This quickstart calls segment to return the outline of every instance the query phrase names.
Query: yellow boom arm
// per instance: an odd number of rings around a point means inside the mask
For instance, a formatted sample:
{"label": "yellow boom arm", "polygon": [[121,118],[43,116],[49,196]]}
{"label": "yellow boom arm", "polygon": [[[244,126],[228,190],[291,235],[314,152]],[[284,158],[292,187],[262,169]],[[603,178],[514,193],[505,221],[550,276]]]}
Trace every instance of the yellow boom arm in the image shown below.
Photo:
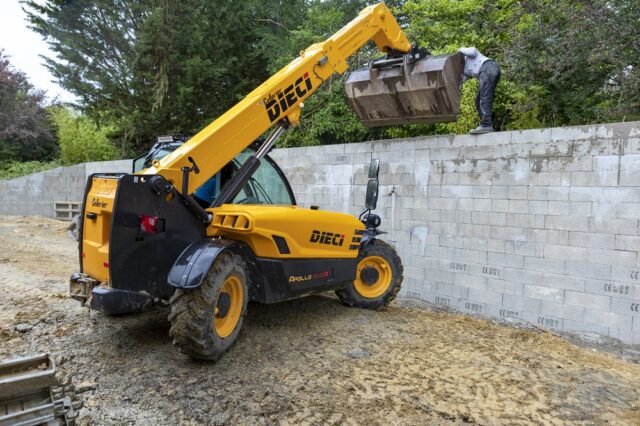
{"label": "yellow boom arm", "polygon": [[303,101],[318,89],[320,85],[334,73],[344,73],[347,68],[347,59],[371,39],[382,52],[387,52],[391,49],[408,53],[410,49],[410,43],[385,4],[381,3],[366,8],[353,20],[326,41],[312,45],[291,62],[253,91],[242,100],[176,150],[160,160],[156,160],[150,168],[144,170],[141,174],[160,174],[180,189],[182,182],[182,167],[191,167],[190,158],[194,160],[202,173],[189,175],[188,192],[193,192],[274,124],[286,117],[291,124],[298,124]]}

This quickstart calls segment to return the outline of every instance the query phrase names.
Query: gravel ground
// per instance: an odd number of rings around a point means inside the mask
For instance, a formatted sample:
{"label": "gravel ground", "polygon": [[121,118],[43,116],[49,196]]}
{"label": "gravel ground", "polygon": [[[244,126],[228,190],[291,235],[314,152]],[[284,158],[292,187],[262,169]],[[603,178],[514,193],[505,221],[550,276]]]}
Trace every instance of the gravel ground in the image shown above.
{"label": "gravel ground", "polygon": [[0,217],[0,358],[41,351],[51,353],[63,373],[72,373],[86,405],[81,412],[81,424],[539,424],[640,424],[640,366],[619,356],[629,348],[581,342],[583,348],[549,333],[505,326],[452,313],[409,307],[396,303],[381,313],[343,307],[332,297],[314,297],[273,305],[252,304],[238,341],[217,364],[195,363],[172,347],[168,334],[167,309],[158,307],[141,315],[109,317],[81,308],[78,303],[67,298],[67,277],[78,267],[75,243],[66,236],[66,223],[38,218]]}

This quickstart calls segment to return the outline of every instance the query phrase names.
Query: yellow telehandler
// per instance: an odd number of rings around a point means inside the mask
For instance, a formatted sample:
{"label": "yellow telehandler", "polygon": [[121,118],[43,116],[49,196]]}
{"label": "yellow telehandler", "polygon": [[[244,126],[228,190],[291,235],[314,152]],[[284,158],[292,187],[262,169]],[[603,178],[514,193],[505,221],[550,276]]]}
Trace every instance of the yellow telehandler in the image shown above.
{"label": "yellow telehandler", "polygon": [[[378,183],[378,160],[371,161],[365,212],[358,218],[345,214],[298,207],[285,175],[267,155],[279,137],[290,127],[298,123],[306,99],[333,74],[347,71],[347,59],[370,40],[387,56],[352,74],[346,82],[347,97],[364,123],[371,126],[416,122],[451,121],[458,113],[462,59],[459,55],[433,56],[412,47],[390,11],[383,3],[365,8],[354,20],[324,42],[314,44],[191,139],[164,141],[137,162],[133,174],[95,174],[88,178],[83,206],[79,246],[80,271],[70,277],[70,295],[93,309],[110,314],[135,313],[158,301],[169,301],[171,309],[169,317],[174,344],[193,359],[216,360],[237,338],[249,301],[271,303],[332,290],[349,306],[374,309],[385,307],[399,292],[403,276],[403,266],[393,247],[378,238],[380,218],[371,212],[376,206]],[[265,140],[257,139],[271,127],[275,127]]]}

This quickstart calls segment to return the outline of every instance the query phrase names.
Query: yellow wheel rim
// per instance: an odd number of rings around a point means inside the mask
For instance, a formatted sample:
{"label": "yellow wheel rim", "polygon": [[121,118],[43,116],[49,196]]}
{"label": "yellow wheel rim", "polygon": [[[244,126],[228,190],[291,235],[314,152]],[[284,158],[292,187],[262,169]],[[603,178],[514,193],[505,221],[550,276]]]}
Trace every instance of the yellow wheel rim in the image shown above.
{"label": "yellow wheel rim", "polygon": [[219,294],[214,307],[214,324],[216,332],[220,338],[224,338],[232,334],[236,327],[240,318],[242,312],[244,297],[242,280],[237,276],[230,276],[225,282]]}
{"label": "yellow wheel rim", "polygon": [[[354,285],[357,292],[362,296],[366,298],[376,298],[384,294],[390,287],[392,280],[392,272],[390,264],[383,258],[379,256],[369,256],[359,261],[357,268],[357,273]],[[365,271],[366,277],[361,274]]]}

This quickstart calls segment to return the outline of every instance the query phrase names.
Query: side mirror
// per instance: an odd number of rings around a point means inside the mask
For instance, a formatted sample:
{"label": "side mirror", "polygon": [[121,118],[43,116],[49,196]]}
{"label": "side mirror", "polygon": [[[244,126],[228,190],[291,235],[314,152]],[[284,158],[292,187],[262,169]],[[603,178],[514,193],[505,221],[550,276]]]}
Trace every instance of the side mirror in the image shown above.
{"label": "side mirror", "polygon": [[367,210],[373,210],[377,207],[378,191],[379,182],[373,179],[368,181],[365,202],[365,206]]}
{"label": "side mirror", "polygon": [[379,160],[377,159],[372,159],[370,163],[370,164],[368,172],[368,178],[377,180],[378,179],[379,167]]}

